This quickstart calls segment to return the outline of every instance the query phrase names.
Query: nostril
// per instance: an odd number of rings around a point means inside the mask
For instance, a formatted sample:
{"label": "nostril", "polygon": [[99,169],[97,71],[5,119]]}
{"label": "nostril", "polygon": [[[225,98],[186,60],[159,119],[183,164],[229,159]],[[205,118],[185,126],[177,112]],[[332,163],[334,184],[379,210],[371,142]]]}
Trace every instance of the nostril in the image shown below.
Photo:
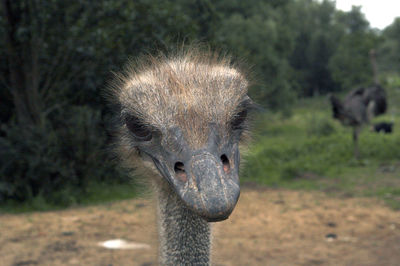
{"label": "nostril", "polygon": [[187,181],[187,176],[185,171],[184,164],[181,162],[177,162],[176,164],[175,162],[174,170],[177,178],[182,181],[185,182]]}
{"label": "nostril", "polygon": [[184,168],[184,164],[181,162],[177,162],[174,167],[175,172],[185,172]]}
{"label": "nostril", "polygon": [[226,173],[228,173],[230,170],[230,163],[228,157],[224,154],[220,157],[223,164],[223,168]]}

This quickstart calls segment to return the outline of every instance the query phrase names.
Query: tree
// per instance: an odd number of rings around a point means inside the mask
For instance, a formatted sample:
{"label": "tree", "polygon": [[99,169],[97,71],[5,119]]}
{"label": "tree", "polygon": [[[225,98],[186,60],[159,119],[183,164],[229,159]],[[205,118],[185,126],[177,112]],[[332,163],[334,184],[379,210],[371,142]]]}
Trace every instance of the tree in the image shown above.
{"label": "tree", "polygon": [[386,28],[384,30],[382,34],[382,43],[379,48],[378,51],[380,67],[383,71],[384,70],[391,72],[395,72],[399,73],[400,67],[400,17],[395,19],[393,23]]}
{"label": "tree", "polygon": [[359,7],[353,7],[350,12],[337,12],[337,20],[343,28],[345,33],[338,42],[339,44],[335,53],[332,57],[329,63],[329,68],[332,73],[333,79],[339,84],[341,89],[349,89],[355,86],[367,86],[373,83],[373,74],[369,56],[370,50],[375,48],[378,44],[379,39],[375,33],[368,27],[369,23],[361,12]]}
{"label": "tree", "polygon": [[283,9],[277,9],[263,2],[259,2],[254,6],[250,6],[244,10],[229,8],[237,11],[222,20],[216,34],[217,42],[227,50],[231,52],[239,58],[245,58],[247,63],[254,66],[253,70],[256,81],[255,85],[251,87],[250,94],[260,103],[274,109],[288,107],[293,101],[295,97],[288,80],[290,69],[287,58],[292,48],[292,39],[288,28],[282,23],[283,15],[282,17]]}
{"label": "tree", "polygon": [[340,37],[342,33],[333,22],[334,17],[336,10],[333,2],[325,0],[321,3],[309,0],[293,1],[291,8],[292,12],[290,17],[290,21],[293,32],[295,36],[295,45],[293,51],[290,56],[290,61],[291,65],[294,69],[294,75],[300,89],[299,94],[303,96],[310,96],[335,90],[336,84],[333,80],[328,65],[329,61],[337,48],[337,44],[336,40]]}

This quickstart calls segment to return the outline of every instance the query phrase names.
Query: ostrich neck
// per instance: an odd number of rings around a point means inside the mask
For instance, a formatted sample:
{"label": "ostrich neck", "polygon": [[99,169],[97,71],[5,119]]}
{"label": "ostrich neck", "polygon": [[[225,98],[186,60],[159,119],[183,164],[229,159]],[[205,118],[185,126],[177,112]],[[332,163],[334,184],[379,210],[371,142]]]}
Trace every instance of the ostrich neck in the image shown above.
{"label": "ostrich neck", "polygon": [[210,265],[210,225],[204,220],[185,207],[183,203],[171,189],[167,186],[162,186],[158,191],[158,217],[160,249],[160,265]]}

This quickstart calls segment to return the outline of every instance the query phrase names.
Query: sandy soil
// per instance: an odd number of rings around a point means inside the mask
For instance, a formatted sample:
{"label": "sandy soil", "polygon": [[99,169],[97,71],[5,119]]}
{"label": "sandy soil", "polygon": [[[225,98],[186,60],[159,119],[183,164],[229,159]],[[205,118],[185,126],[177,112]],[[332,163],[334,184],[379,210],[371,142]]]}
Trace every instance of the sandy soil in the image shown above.
{"label": "sandy soil", "polygon": [[[400,213],[389,209],[375,199],[357,198],[332,198],[317,192],[302,192],[249,188],[244,188],[237,207],[231,217],[226,221],[215,224],[213,228],[214,234],[213,265],[400,265]],[[152,199],[137,199],[121,202],[84,208],[77,208],[61,211],[15,215],[0,215],[0,265],[114,265],[157,265],[157,241],[154,205]],[[118,238],[150,245],[148,249],[120,250],[111,250],[98,246],[98,242]]]}

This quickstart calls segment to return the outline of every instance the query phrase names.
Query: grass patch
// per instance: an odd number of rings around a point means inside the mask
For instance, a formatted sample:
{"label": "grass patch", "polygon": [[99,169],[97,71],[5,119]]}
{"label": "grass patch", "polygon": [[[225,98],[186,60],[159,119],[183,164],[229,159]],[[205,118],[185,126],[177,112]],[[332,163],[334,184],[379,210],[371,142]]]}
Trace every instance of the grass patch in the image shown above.
{"label": "grass patch", "polygon": [[40,195],[34,198],[30,201],[24,202],[23,203],[10,200],[1,205],[0,206],[0,212],[15,213],[19,213],[35,211],[46,211],[63,209],[67,207],[84,206],[103,203],[134,198],[142,194],[145,189],[143,185],[138,184],[131,182],[132,183],[122,184],[98,183],[91,183],[84,194],[80,194],[79,196],[75,195],[68,189],[61,191],[59,197],[64,199],[64,200],[69,198],[64,196],[69,193],[71,196],[68,202],[49,203]]}

